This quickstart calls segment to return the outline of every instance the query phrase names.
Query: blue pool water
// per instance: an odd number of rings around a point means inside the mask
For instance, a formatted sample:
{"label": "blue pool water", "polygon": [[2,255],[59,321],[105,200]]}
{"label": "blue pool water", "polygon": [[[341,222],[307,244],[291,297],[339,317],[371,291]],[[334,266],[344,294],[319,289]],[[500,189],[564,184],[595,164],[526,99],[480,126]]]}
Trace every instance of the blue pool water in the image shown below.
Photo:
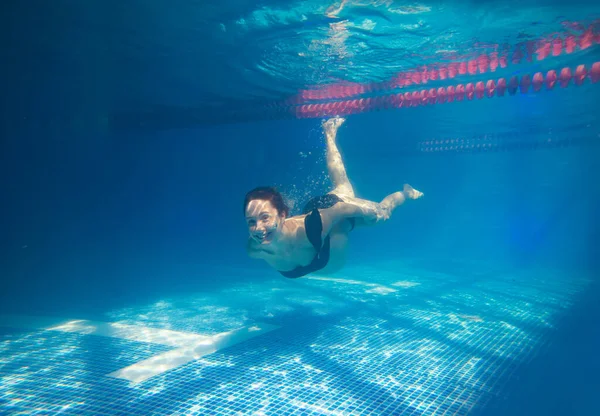
{"label": "blue pool water", "polygon": [[[592,2],[445,2],[411,3],[359,0],[336,2],[229,1],[222,3],[143,1],[89,3],[60,0],[4,3],[0,26],[3,33],[3,115],[0,160],[3,212],[0,222],[0,414],[135,415],[588,415],[598,413],[600,325],[599,289],[600,245],[599,122],[597,112],[600,84],[593,66],[600,61],[600,7]],[[286,279],[262,261],[248,258],[244,249],[248,234],[242,213],[244,193],[258,185],[277,185],[296,215],[309,198],[331,191],[321,121],[336,114],[347,118],[336,139],[357,197],[378,201],[408,182],[426,195],[399,207],[387,223],[351,231],[346,268],[332,274],[318,273],[299,279]],[[473,96],[446,99],[457,85],[474,87]],[[502,95],[500,78],[510,84]]]}

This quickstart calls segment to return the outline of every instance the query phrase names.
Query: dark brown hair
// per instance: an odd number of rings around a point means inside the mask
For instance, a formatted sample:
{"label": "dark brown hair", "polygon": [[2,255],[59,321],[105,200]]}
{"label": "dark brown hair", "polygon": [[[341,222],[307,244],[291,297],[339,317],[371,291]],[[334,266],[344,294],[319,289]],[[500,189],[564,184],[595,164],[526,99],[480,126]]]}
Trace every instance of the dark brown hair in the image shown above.
{"label": "dark brown hair", "polygon": [[244,209],[244,214],[250,201],[255,200],[262,200],[269,201],[277,210],[279,215],[284,215],[287,217],[289,213],[289,208],[284,201],[282,195],[276,188],[272,187],[263,187],[265,186],[255,188],[247,193],[245,197],[243,209]]}

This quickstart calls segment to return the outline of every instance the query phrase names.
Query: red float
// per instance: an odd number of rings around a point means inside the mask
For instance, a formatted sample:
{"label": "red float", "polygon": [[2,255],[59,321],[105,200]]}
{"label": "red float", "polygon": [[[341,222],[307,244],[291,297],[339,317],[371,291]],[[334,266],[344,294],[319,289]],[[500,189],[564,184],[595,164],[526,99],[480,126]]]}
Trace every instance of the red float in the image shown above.
{"label": "red float", "polygon": [[549,56],[551,52],[551,46],[550,42],[545,41],[541,41],[539,46],[537,50],[537,58],[538,60],[542,60]]}
{"label": "red float", "polygon": [[439,77],[442,81],[443,80],[447,79],[448,75],[448,71],[447,67],[443,66],[441,66],[439,70]]}
{"label": "red float", "polygon": [[[314,103],[295,106],[291,108],[298,118],[322,117],[336,115],[352,114],[361,112],[393,108],[397,108],[458,101],[462,101],[465,96],[471,101],[474,97],[481,99],[484,95],[491,98],[495,95],[502,97],[507,90],[513,96],[518,89],[523,94],[528,92],[531,86],[534,92],[539,92],[544,84],[548,90],[552,90],[558,81],[563,88],[568,86],[572,78],[575,85],[581,85],[588,76],[593,84],[600,80],[600,62],[595,62],[588,71],[585,65],[577,65],[574,75],[569,67],[561,68],[559,76],[555,70],[548,71],[545,77],[540,71],[531,76],[527,74],[520,77],[514,76],[507,82],[504,77],[497,80],[479,81],[475,84],[470,83],[453,86],[425,89],[403,93],[359,98],[351,100],[322,103]],[[277,105],[266,105],[270,109],[277,108]],[[286,102],[293,102],[293,99]],[[343,95],[344,91],[339,94]]]}
{"label": "red float", "polygon": [[552,42],[552,55],[554,56],[558,56],[562,53],[563,43],[562,39],[558,38],[555,38]]}
{"label": "red float", "polygon": [[519,84],[519,88],[521,93],[523,94],[527,93],[528,90],[531,85],[531,77],[527,74],[521,78],[521,82]]}
{"label": "red float", "polygon": [[519,85],[519,82],[517,77],[516,76],[512,76],[508,83],[507,89],[510,95],[514,95]]}
{"label": "red float", "polygon": [[555,70],[549,70],[546,76],[546,86],[549,90],[553,89],[556,83],[557,79],[557,74]]}
{"label": "red float", "polygon": [[587,71],[584,65],[579,65],[576,69],[574,78],[575,84],[579,86],[582,85],[587,74]]}
{"label": "red float", "polygon": [[495,82],[492,80],[488,80],[485,87],[486,91],[486,95],[489,99],[490,98],[494,95],[496,88]]}
{"label": "red float", "polygon": [[590,72],[590,76],[592,83],[595,83],[599,81],[600,79],[600,62],[597,62],[593,64]]}
{"label": "red float", "polygon": [[507,88],[507,83],[505,79],[504,78],[500,78],[498,81],[497,86],[497,90],[498,96],[502,97]]}
{"label": "red float", "polygon": [[533,83],[533,90],[536,92],[540,91],[541,88],[544,82],[543,74],[540,72],[535,73],[533,79],[532,85]]}
{"label": "red float", "polygon": [[491,71],[494,72],[497,68],[499,64],[498,56],[497,52],[494,52],[490,54],[490,59],[489,66]]}
{"label": "red float", "polygon": [[485,90],[484,83],[480,81],[476,83],[475,88],[475,96],[479,99],[483,98]]}
{"label": "red float", "polygon": [[455,98],[456,91],[454,86],[448,86],[446,89],[446,94],[447,102],[453,102]]}
{"label": "red float", "polygon": [[443,87],[439,87],[437,91],[437,102],[440,103],[445,103],[446,101],[446,91]]}
{"label": "red float", "polygon": [[589,48],[593,43],[594,39],[594,35],[591,27],[589,27],[580,38],[579,41],[579,45],[582,50]]}
{"label": "red float", "polygon": [[463,85],[461,84],[460,84],[456,86],[455,97],[456,100],[458,101],[462,101],[465,95],[465,89]]}
{"label": "red float", "polygon": [[[416,84],[422,84],[431,81],[451,79],[459,75],[473,75],[507,67],[509,58],[514,65],[523,62],[523,58],[529,61],[534,54],[539,61],[551,56],[555,57],[564,54],[570,54],[578,50],[584,50],[596,43],[600,43],[600,35],[597,23],[593,23],[586,28],[582,24],[576,23],[580,30],[584,30],[580,36],[575,36],[569,33],[562,33],[546,36],[536,41],[527,41],[512,47],[506,44],[499,47],[498,51],[481,55],[477,58],[448,64],[442,63],[436,63],[404,72],[392,77],[390,81],[362,84],[354,84],[342,83],[300,91],[297,96],[277,103],[278,106],[293,104],[302,104],[308,101],[337,99],[388,90],[392,88],[401,88]],[[575,83],[582,83],[585,77],[575,77]],[[561,79],[561,85],[568,85],[569,80]]]}
{"label": "red float", "polygon": [[477,73],[478,63],[476,60],[470,60],[467,65],[467,69],[469,74],[471,75],[475,75]]}
{"label": "red float", "polygon": [[559,78],[560,85],[564,88],[567,87],[572,77],[572,74],[570,68],[563,68],[561,71]]}

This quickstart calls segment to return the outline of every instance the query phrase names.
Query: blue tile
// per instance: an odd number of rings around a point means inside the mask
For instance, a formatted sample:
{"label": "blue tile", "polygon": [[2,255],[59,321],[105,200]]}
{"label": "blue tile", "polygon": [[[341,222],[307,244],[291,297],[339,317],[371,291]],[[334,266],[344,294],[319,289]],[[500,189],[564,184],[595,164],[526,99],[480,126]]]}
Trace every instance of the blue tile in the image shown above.
{"label": "blue tile", "polygon": [[[138,385],[105,376],[111,372],[172,349],[165,346],[112,338],[47,331],[0,332],[0,413],[37,410],[51,414],[62,411],[66,414],[225,414],[264,412],[269,415],[316,414],[321,407],[334,413],[428,415],[445,411],[461,414],[483,402],[491,394],[497,394],[523,362],[532,358],[551,330],[550,322],[567,312],[566,302],[581,288],[573,288],[568,278],[516,288],[513,282],[491,277],[461,290],[459,277],[453,285],[440,285],[435,274],[416,270],[410,273],[378,272],[367,269],[347,274],[354,284],[306,280],[293,287],[277,281],[266,283],[264,290],[236,288],[255,305],[254,296],[276,293],[278,298],[260,299],[274,311],[286,311],[274,318],[285,324],[281,329],[216,352],[156,376]],[[130,323],[160,327],[168,322],[168,328],[203,333],[214,333],[246,324],[247,311],[232,304],[227,294],[216,294],[202,302],[192,297],[168,302],[168,307],[152,305],[138,309],[132,308],[107,314]],[[362,286],[355,281],[373,282],[398,291],[382,295],[366,292],[371,286]],[[211,321],[201,320],[197,312],[203,302],[208,312],[218,306],[229,312],[210,312]],[[418,286],[392,286],[399,281],[406,281],[409,274]],[[533,297],[538,301],[534,306],[525,300]],[[552,293],[544,293],[544,284],[552,288]],[[338,308],[327,312],[330,304]]]}

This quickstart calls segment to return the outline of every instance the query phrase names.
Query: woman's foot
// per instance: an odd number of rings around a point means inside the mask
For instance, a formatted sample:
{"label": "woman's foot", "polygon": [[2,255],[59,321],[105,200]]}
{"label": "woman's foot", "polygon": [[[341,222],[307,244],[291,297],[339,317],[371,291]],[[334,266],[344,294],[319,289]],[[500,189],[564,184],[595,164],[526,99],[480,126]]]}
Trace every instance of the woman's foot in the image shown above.
{"label": "woman's foot", "polygon": [[411,186],[409,184],[405,184],[403,190],[404,195],[407,199],[411,199],[415,200],[420,198],[424,196],[425,195],[421,192],[415,189]]}
{"label": "woman's foot", "polygon": [[404,203],[406,199],[416,200],[420,198],[425,194],[413,188],[409,185],[405,184],[402,192],[396,192],[387,196],[379,205],[379,209],[381,210],[379,215],[380,219],[386,220],[390,218],[392,213],[395,209],[395,208]]}
{"label": "woman's foot", "polygon": [[345,119],[341,117],[335,117],[324,121],[322,125],[325,132],[329,135],[335,135],[338,129],[345,121]]}

